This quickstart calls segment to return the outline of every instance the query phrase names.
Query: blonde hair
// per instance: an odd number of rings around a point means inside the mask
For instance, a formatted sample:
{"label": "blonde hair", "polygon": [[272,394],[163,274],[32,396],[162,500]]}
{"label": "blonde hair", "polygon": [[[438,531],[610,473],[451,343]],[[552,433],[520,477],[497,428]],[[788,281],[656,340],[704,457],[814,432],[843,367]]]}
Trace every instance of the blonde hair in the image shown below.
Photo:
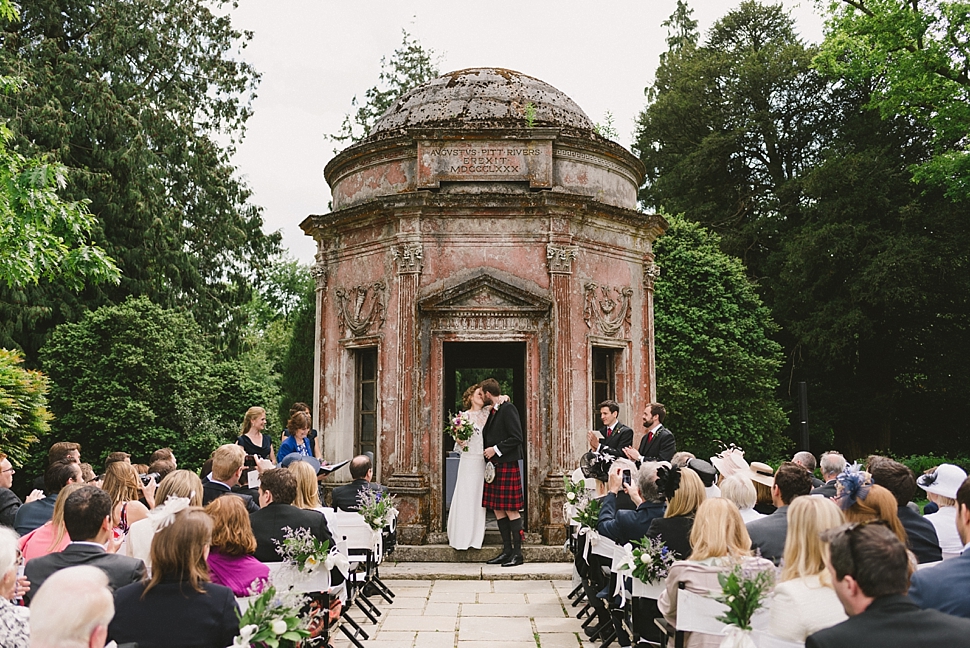
{"label": "blonde hair", "polygon": [[61,569],[50,576],[33,596],[30,607],[30,638],[32,646],[87,647],[92,634],[99,626],[107,628],[114,614],[114,604],[106,573],[97,567],[83,565]]}
{"label": "blonde hair", "polygon": [[157,531],[152,541],[150,554],[152,567],[152,574],[142,593],[142,598],[155,586],[166,580],[176,580],[182,583],[187,582],[196,592],[205,593],[201,584],[210,580],[205,554],[205,550],[211,543],[213,524],[212,520],[200,507],[190,507],[176,514],[175,519],[171,524]]}
{"label": "blonde hair", "polygon": [[773,499],[771,493],[771,488],[763,483],[752,480],[752,482],[756,492],[757,504],[762,504],[773,505]]}
{"label": "blonde hair", "polygon": [[824,497],[803,497],[795,497],[790,505],[787,513],[788,525],[784,549],[783,567],[781,581],[820,575],[827,585],[827,572],[824,560],[826,542],[821,540],[820,534],[829,529],[837,527],[844,523],[842,512],[834,502]]}
{"label": "blonde hair", "polygon": [[265,409],[261,407],[255,406],[249,408],[246,413],[240,429],[240,435],[245,435],[252,426],[254,420],[262,416],[266,415]]}
{"label": "blonde hair", "polygon": [[668,503],[664,518],[694,515],[701,504],[706,498],[706,492],[702,481],[695,471],[689,468],[683,468],[680,472],[680,483],[674,495]]}
{"label": "blonde hair", "polygon": [[220,497],[209,503],[205,508],[206,513],[213,519],[213,532],[210,545],[218,549],[220,553],[230,556],[239,556],[253,554],[257,546],[257,542],[253,533],[249,516],[242,498],[238,497]]}
{"label": "blonde hair", "polygon": [[245,459],[245,450],[240,446],[236,444],[226,444],[217,448],[213,454],[212,461],[212,474],[215,480],[224,482],[232,478],[238,469],[244,465]]}
{"label": "blonde hair", "polygon": [[703,501],[697,509],[690,536],[691,552],[689,559],[693,561],[727,557],[739,558],[751,555],[751,540],[739,511],[734,503],[724,498],[712,498]]}
{"label": "blonde hair", "polygon": [[736,473],[723,479],[720,484],[721,496],[732,502],[741,510],[750,509],[754,507],[757,502],[757,492],[754,485],[749,477],[740,473]]}
{"label": "blonde hair", "polygon": [[850,522],[869,522],[882,519],[904,545],[908,546],[908,536],[898,517],[898,504],[892,493],[882,486],[872,484],[865,499],[858,498],[855,503],[844,511],[845,521]]}
{"label": "blonde hair", "polygon": [[112,499],[112,503],[116,505],[121,502],[136,501],[141,497],[140,479],[134,467],[129,463],[117,461],[107,464],[105,471],[105,475],[102,486],[103,490],[107,492]]}
{"label": "blonde hair", "polygon": [[155,500],[158,505],[163,505],[170,496],[190,498],[190,506],[197,507],[202,506],[203,494],[201,481],[198,475],[190,471],[184,470],[174,470],[162,479],[155,494]]}
{"label": "blonde hair", "polygon": [[64,510],[67,497],[73,492],[84,486],[85,484],[70,483],[64,486],[59,493],[52,515],[51,522],[54,532],[51,542],[47,549],[48,553],[55,551],[55,549],[63,539],[66,533],[66,527],[64,523]]}
{"label": "blonde hair", "polygon": [[302,461],[295,461],[286,468],[296,477],[296,494],[293,505],[301,509],[315,509],[321,506],[317,484],[317,476],[313,468],[309,463]]}

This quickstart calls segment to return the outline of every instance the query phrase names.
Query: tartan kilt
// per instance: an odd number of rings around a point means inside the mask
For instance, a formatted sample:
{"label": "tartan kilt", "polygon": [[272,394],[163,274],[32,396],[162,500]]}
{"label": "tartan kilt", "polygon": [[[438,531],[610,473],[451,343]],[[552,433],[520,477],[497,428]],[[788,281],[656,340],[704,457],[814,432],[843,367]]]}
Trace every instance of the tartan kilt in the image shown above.
{"label": "tartan kilt", "polygon": [[487,509],[502,511],[518,511],[524,508],[524,501],[521,483],[520,473],[517,460],[516,462],[495,463],[495,477],[492,483],[484,483],[482,506]]}

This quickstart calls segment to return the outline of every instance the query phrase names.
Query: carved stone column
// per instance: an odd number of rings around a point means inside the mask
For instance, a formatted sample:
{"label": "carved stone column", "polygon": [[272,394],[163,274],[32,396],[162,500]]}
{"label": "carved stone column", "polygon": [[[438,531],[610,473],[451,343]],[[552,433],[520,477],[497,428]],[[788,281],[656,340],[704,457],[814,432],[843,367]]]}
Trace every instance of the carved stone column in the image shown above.
{"label": "carved stone column", "polygon": [[655,281],[660,277],[660,268],[654,261],[653,253],[646,255],[644,262],[643,284],[644,288],[643,313],[643,344],[646,348],[642,349],[643,365],[642,373],[647,383],[644,387],[645,394],[650,402],[655,402],[657,397],[656,392],[656,375],[654,333],[654,310],[653,305],[654,287]]}
{"label": "carved stone column", "polygon": [[[315,368],[313,392],[315,396],[312,406],[313,410],[312,415],[315,429],[326,430],[328,419],[326,415],[327,409],[324,405],[326,399],[323,378],[326,374],[325,368],[324,327],[327,320],[327,287],[329,276],[329,268],[327,264],[322,242],[318,242],[318,251],[315,256],[315,262],[310,271],[315,283],[315,317],[314,364]],[[326,435],[320,435],[320,449],[323,456],[327,457],[325,445]]]}
{"label": "carved stone column", "polygon": [[416,439],[421,372],[418,361],[418,340],[417,295],[423,263],[423,249],[420,243],[408,241],[392,246],[391,253],[397,265],[397,316],[399,397],[394,435],[394,471],[388,481],[389,488],[398,496],[400,513],[399,528],[399,543],[407,545],[422,544],[427,533],[429,514],[428,496],[430,491],[425,475],[420,474],[419,465],[421,441]]}

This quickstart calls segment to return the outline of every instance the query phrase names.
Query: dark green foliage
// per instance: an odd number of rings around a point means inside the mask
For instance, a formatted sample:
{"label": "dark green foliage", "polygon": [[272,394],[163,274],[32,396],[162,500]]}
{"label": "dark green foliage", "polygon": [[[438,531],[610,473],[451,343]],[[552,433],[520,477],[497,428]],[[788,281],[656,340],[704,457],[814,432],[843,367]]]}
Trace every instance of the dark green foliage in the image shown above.
{"label": "dark green foliage", "polygon": [[704,458],[720,450],[717,442],[733,443],[747,450],[750,457],[772,457],[784,451],[787,443],[783,433],[787,424],[786,415],[774,395],[778,385],[777,372],[783,361],[780,346],[769,337],[777,328],[744,272],[742,262],[721,252],[717,236],[679,216],[667,217],[671,227],[655,243],[655,255],[663,273],[655,286],[655,326],[658,399],[669,409],[666,424],[677,434],[678,446]]}
{"label": "dark green foliage", "polygon": [[312,289],[303,295],[295,312],[291,315],[292,325],[292,333],[282,361],[280,380],[281,393],[278,410],[281,423],[285,425],[289,415],[289,408],[296,402],[304,402],[312,408],[315,399],[313,392],[315,330],[316,304],[315,293]]}
{"label": "dark green foliage", "polygon": [[8,455],[12,463],[19,465],[26,460],[30,446],[48,431],[51,416],[46,407],[47,401],[48,382],[47,377],[36,371],[27,370],[22,367],[22,357],[18,352],[0,349],[0,451]]}

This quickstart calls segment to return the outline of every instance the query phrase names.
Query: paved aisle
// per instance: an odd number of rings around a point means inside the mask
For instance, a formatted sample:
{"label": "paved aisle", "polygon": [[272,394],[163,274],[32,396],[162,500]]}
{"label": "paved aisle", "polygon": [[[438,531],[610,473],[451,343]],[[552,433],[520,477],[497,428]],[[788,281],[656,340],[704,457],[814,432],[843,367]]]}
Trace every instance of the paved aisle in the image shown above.
{"label": "paved aisle", "polygon": [[[372,639],[363,642],[366,648],[580,648],[581,622],[574,617],[575,609],[566,597],[572,588],[569,580],[386,580],[396,595],[393,605],[380,605],[383,614],[377,626],[367,623],[363,626]],[[333,639],[335,648],[353,647],[339,631]],[[359,612],[353,615],[355,619],[363,619]]]}

